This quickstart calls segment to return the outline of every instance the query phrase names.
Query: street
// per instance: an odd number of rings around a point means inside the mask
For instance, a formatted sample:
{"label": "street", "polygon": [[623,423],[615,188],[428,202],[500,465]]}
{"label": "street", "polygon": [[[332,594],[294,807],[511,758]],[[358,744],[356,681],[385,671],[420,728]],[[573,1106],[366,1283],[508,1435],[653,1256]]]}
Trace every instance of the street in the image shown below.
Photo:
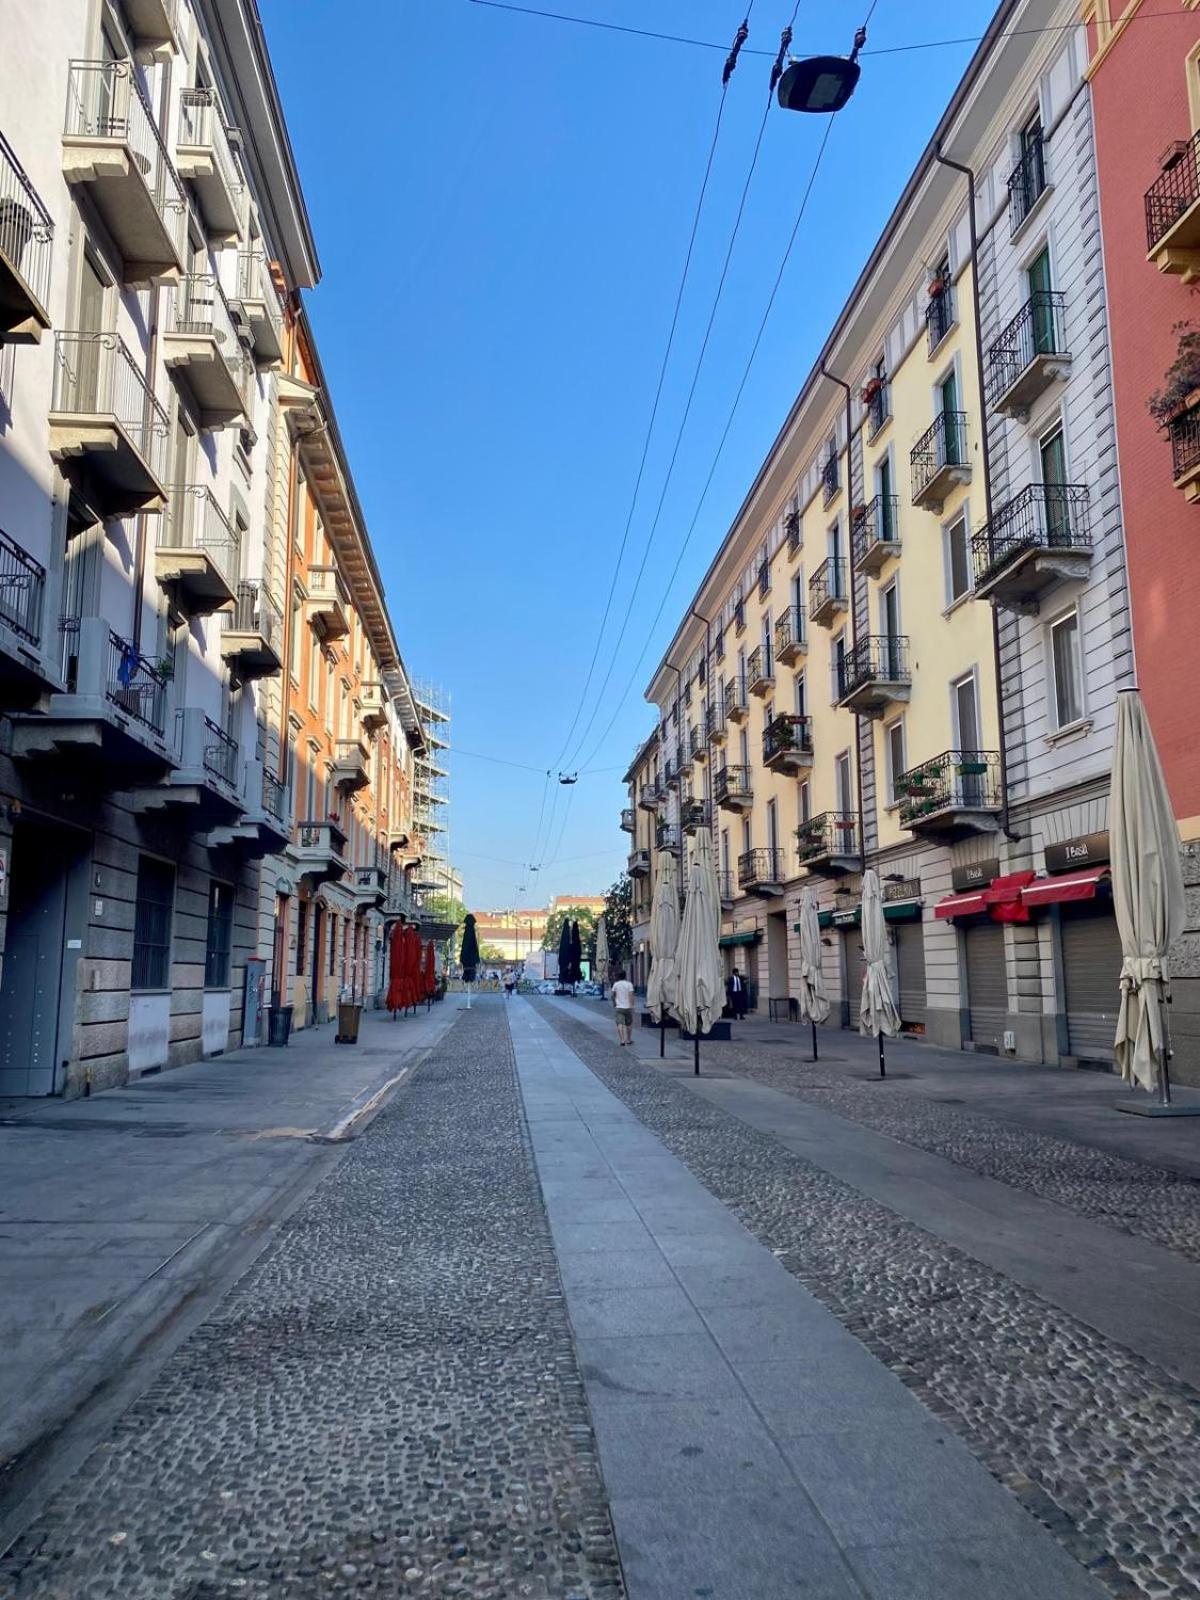
{"label": "street", "polygon": [[[414,1068],[350,1142],[251,1139],[251,1146],[307,1152],[312,1167],[258,1172],[261,1211],[289,1196],[245,1267],[231,1226],[207,1263],[209,1290],[190,1326],[175,1304],[130,1303],[145,1325],[110,1356],[119,1398],[75,1378],[73,1415],[51,1413],[0,1482],[4,1600],[356,1595],[744,1600],[780,1596],[1042,1600],[1199,1596],[1197,1184],[1175,1124],[1161,1167],[1116,1144],[1145,1138],[1143,1119],[1115,1117],[1081,1138],[1110,1081],[1038,1068],[1018,1103],[1003,1064],[898,1045],[892,1085],[868,1085],[869,1041],[826,1029],[817,1079],[803,1030],[749,1023],[734,1046],[708,1046],[699,1080],[683,1045],[639,1028],[634,1052],[618,1050],[605,1007],[592,1001],[451,998],[409,1033],[380,1015],[364,1024],[371,1063],[325,1048],[321,1060],[387,1082],[402,1050]],[[274,1052],[253,1051],[235,1069],[212,1063],[225,1125],[246,1128],[280,1091]],[[79,1258],[51,1252],[5,1307],[15,1326],[72,1288]],[[74,1161],[124,1162],[132,1135],[86,1126],[54,1153],[60,1184]],[[172,1077],[106,1098],[115,1122],[155,1124]],[[213,1174],[199,1161],[162,1198],[173,1220],[208,1197]],[[86,1322],[72,1320],[55,1352],[59,1368],[88,1365]],[[4,1163],[5,1246],[12,1249],[12,1165]],[[115,1214],[96,1257],[125,1254]],[[17,1377],[33,1392],[45,1381],[27,1358]],[[30,1130],[0,1128],[6,1155]],[[1019,1144],[1024,1156],[1000,1174],[1003,1151]],[[977,1088],[943,1093],[970,1070]]]}

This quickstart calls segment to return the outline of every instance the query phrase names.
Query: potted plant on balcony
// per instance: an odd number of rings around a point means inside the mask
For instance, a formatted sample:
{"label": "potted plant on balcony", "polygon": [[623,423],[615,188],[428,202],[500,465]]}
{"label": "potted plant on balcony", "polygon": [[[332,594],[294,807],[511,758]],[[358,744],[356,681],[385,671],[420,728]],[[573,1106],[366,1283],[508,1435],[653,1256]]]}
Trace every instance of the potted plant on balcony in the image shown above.
{"label": "potted plant on balcony", "polygon": [[946,281],[944,277],[939,274],[935,274],[930,279],[927,285],[927,294],[930,299],[935,299],[943,293],[946,287]]}
{"label": "potted plant on balcony", "polygon": [[976,759],[959,760],[955,765],[955,771],[958,776],[977,775],[984,775],[987,770],[987,762]]}
{"label": "potted plant on balcony", "polygon": [[1200,330],[1187,321],[1174,324],[1172,331],[1178,335],[1176,358],[1165,374],[1163,387],[1150,396],[1148,406],[1152,417],[1162,427],[1168,427],[1171,422],[1200,402]]}
{"label": "potted plant on balcony", "polygon": [[883,390],[883,380],[877,376],[872,376],[864,385],[861,391],[861,401],[866,406],[870,406]]}

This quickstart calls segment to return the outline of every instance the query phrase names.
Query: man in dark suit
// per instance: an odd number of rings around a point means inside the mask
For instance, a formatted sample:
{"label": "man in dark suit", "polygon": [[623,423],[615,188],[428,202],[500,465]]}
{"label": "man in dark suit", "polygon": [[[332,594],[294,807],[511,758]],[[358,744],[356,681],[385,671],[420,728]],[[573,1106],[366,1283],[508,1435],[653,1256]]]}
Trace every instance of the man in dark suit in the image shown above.
{"label": "man in dark suit", "polygon": [[748,988],[740,970],[735,968],[727,981],[727,994],[728,1008],[733,1018],[737,1020],[744,1019],[748,1012],[749,1000]]}

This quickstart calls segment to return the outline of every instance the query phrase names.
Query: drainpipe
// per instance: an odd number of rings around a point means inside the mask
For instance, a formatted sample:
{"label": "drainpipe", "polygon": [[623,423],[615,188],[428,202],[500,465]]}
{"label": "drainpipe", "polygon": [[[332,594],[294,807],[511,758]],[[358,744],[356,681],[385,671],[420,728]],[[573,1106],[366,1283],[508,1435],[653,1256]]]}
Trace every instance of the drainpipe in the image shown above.
{"label": "drainpipe", "polygon": [[[850,505],[852,494],[852,445],[855,432],[852,413],[852,391],[849,383],[830,372],[822,359],[820,373],[843,390],[845,402],[846,446],[847,549],[846,555],[848,596],[850,604],[852,646],[856,654],[859,643],[858,617],[851,564],[850,543],[852,536]],[[862,716],[855,712],[855,759],[858,821],[861,857],[865,869],[866,865],[865,814],[863,799]]]}
{"label": "drainpipe", "polygon": [[[980,411],[985,514],[990,528],[993,518],[990,448],[986,411],[984,363],[980,293],[980,262],[978,243],[975,173],[969,166],[942,155],[940,141],[934,155],[938,163],[963,175],[967,179],[969,232],[972,267],[972,296],[977,388]],[[1002,834],[1012,843],[1020,838],[1011,828],[1009,810],[1008,765],[1003,696],[1000,633],[997,607],[992,603],[992,640],[998,732],[1001,811],[1000,818]]]}

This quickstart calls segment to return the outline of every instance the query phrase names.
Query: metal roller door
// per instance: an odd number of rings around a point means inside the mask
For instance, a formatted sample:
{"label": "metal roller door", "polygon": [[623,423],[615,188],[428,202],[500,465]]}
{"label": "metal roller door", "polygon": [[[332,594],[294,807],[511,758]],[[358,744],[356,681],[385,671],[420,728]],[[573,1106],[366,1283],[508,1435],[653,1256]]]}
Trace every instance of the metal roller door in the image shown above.
{"label": "metal roller door", "polygon": [[895,923],[892,928],[895,943],[895,955],[899,994],[899,1006],[902,1023],[906,1028],[925,1028],[927,1001],[923,932],[920,922]]}
{"label": "metal roller door", "polygon": [[862,987],[865,964],[861,931],[855,927],[844,930],[843,943],[845,966],[845,993],[849,1016],[847,1025],[857,1028],[862,992]]}
{"label": "metal roller door", "polygon": [[1007,1013],[1007,988],[1003,928],[999,924],[982,923],[965,930],[965,947],[970,1035],[976,1050],[1000,1052]]}
{"label": "metal roller door", "polygon": [[1108,903],[1065,904],[1060,908],[1065,1010],[1069,1053],[1079,1059],[1112,1064],[1113,1044],[1119,999],[1119,980],[1122,963],[1122,953],[1114,915]]}

